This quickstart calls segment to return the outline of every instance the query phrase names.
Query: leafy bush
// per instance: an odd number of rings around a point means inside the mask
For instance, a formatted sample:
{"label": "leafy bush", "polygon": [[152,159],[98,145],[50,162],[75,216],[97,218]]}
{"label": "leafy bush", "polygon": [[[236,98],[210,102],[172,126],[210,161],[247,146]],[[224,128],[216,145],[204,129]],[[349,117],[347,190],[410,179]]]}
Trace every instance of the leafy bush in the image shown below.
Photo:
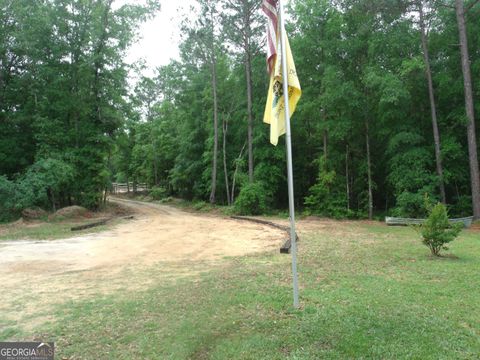
{"label": "leafy bush", "polygon": [[16,209],[16,193],[15,184],[11,181],[9,181],[5,176],[0,176],[0,222],[12,220],[18,212]]}
{"label": "leafy bush", "polygon": [[74,172],[72,167],[68,164],[60,160],[48,158],[49,159],[41,159],[34,163],[18,181],[18,190],[19,194],[16,206],[20,209],[36,206],[47,208],[51,205],[55,209],[55,204],[59,202],[60,193],[65,191],[73,185],[74,177]]}
{"label": "leafy bush", "polygon": [[305,198],[304,203],[306,207],[306,214],[312,214],[336,218],[350,218],[355,217],[355,213],[347,208],[347,200],[344,192],[342,192],[342,185],[340,185],[338,177],[335,171],[327,169],[326,163],[324,157],[320,157],[317,181],[309,190],[309,195]]}
{"label": "leafy bush", "polygon": [[420,230],[423,240],[423,244],[427,246],[435,256],[439,256],[442,249],[447,251],[448,247],[446,245],[455,239],[461,231],[462,224],[450,224],[448,220],[448,214],[445,205],[441,203],[437,203],[430,211],[430,213],[426,221],[420,226]]}
{"label": "leafy bush", "polygon": [[267,208],[267,196],[266,191],[262,183],[258,182],[254,182],[243,186],[234,204],[235,212],[241,215],[258,215],[266,212]]}
{"label": "leafy bush", "polygon": [[394,216],[404,217],[421,218],[425,218],[428,214],[428,209],[431,205],[426,206],[425,201],[431,201],[428,200],[433,192],[432,188],[428,186],[423,188],[416,192],[404,191],[396,196],[396,206],[392,212]]}
{"label": "leafy bush", "polygon": [[460,195],[456,200],[454,204],[449,207],[449,214],[454,217],[463,217],[470,216],[472,213],[472,199],[470,195]]}
{"label": "leafy bush", "polygon": [[168,191],[164,188],[166,187],[159,186],[155,186],[150,190],[149,195],[155,200],[161,200],[167,197],[168,193]]}
{"label": "leafy bush", "polygon": [[204,201],[198,201],[193,204],[193,209],[197,211],[200,211],[206,209],[204,208],[208,208],[209,204],[208,204]]}

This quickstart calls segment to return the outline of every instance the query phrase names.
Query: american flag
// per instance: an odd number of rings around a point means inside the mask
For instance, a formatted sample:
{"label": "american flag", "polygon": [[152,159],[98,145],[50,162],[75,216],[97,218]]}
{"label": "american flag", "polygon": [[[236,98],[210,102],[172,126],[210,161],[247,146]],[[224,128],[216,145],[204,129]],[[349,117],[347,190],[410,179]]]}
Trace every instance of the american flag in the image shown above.
{"label": "american flag", "polygon": [[278,20],[278,15],[277,6],[278,0],[263,0],[262,9],[268,18],[267,27],[267,61],[269,73],[273,71],[274,66],[277,53],[277,42]]}

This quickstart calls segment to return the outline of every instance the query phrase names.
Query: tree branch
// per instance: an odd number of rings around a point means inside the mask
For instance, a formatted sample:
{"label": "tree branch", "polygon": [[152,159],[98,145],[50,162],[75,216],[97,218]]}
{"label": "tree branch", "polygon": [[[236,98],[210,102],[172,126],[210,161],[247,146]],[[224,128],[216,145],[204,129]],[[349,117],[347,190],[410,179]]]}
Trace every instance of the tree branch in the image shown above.
{"label": "tree branch", "polygon": [[475,6],[480,0],[475,0],[465,8],[464,12],[465,14],[469,12],[473,6]]}
{"label": "tree branch", "polygon": [[455,6],[449,5],[446,4],[441,1],[439,1],[438,4],[439,6],[448,8],[453,9],[455,9]]}

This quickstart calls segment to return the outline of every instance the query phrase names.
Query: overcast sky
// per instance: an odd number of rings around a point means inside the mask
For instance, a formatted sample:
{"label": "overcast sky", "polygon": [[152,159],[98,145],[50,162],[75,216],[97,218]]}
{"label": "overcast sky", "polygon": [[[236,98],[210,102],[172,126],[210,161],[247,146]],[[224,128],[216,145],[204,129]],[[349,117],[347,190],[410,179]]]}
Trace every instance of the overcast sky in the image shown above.
{"label": "overcast sky", "polygon": [[165,65],[169,63],[170,59],[178,59],[179,55],[178,47],[179,41],[179,26],[184,14],[188,14],[190,6],[194,4],[195,0],[163,0],[161,3],[161,11],[157,13],[156,17],[142,24],[140,30],[140,38],[138,42],[131,47],[128,52],[126,61],[130,64],[140,59],[144,59],[149,69],[143,75],[152,75],[155,68],[161,65]]}

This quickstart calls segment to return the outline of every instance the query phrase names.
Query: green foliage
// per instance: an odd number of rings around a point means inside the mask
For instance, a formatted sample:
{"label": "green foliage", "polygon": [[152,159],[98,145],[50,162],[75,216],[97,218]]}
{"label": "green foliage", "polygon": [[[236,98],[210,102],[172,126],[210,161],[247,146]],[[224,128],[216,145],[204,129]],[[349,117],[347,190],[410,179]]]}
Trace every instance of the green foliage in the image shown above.
{"label": "green foliage", "polygon": [[305,198],[305,205],[307,208],[307,213],[324,216],[337,218],[354,217],[354,212],[347,209],[346,196],[344,192],[339,191],[339,189],[343,190],[343,187],[339,183],[335,170],[327,170],[325,159],[323,156],[319,162],[319,171],[316,184],[311,187],[309,191],[309,195]]}
{"label": "green foliage", "polygon": [[[129,114],[127,99],[127,74],[129,67],[124,61],[125,50],[135,39],[137,25],[159,8],[158,0],[151,0],[143,4],[113,6],[111,1],[84,2],[80,1],[0,1],[0,90],[0,174],[5,174],[11,179],[20,177],[19,188],[20,198],[17,207],[23,207],[31,204],[52,205],[56,202],[60,204],[66,200],[95,208],[99,206],[111,176],[109,162],[115,133]],[[61,159],[70,165],[65,175],[69,177],[74,173],[76,183],[72,187],[68,179],[61,179],[57,165],[41,163],[42,159]],[[50,165],[54,173],[48,174]]]}
{"label": "green foliage", "polygon": [[[124,62],[125,51],[135,39],[137,26],[160,8],[158,0],[111,6],[109,1],[86,2],[78,1],[34,1],[6,1],[0,16],[0,174],[17,180],[19,207],[34,203],[52,207],[54,203],[72,202],[96,209],[102,202],[102,194],[112,180],[141,182],[164,187],[172,196],[207,201],[212,187],[212,162],[215,129],[218,134],[216,202],[226,204],[248,185],[248,147],[244,147],[247,130],[246,63],[251,63],[251,72],[254,180],[264,184],[268,207],[285,209],[287,205],[284,144],[272,148],[268,141],[269,128],[261,122],[268,84],[264,55],[259,50],[264,18],[258,8],[261,2],[252,0],[200,0],[198,16],[187,15],[182,23],[179,59],[157,69],[153,77],[136,76],[139,80],[130,94],[127,74],[134,70]],[[424,192],[439,198],[439,179],[436,173],[428,90],[418,28],[411,19],[416,10],[390,1],[373,2],[365,0],[333,1],[298,0],[290,2],[287,28],[304,95],[292,119],[292,140],[296,203],[304,202],[308,212],[335,217],[361,217],[367,214],[371,186],[374,212],[416,217],[426,216],[422,201]],[[471,206],[464,96],[458,47],[449,46],[458,42],[457,24],[452,10],[434,2],[429,5],[428,16],[431,27],[428,38],[440,133],[443,170],[447,201],[452,213],[464,216],[471,214]],[[61,159],[72,168],[76,182],[54,189],[44,175],[27,173],[36,160],[50,158]],[[479,43],[480,23],[474,21],[475,12],[473,7],[466,17],[470,47]],[[472,84],[479,83],[480,61],[472,56]],[[216,108],[213,101],[212,65],[216,71]],[[323,156],[329,160],[319,172],[318,159]],[[372,161],[368,167],[366,148],[367,136]],[[213,125],[214,106],[217,112],[219,124],[216,130]]]}
{"label": "green foliage", "polygon": [[193,204],[193,209],[197,211],[200,211],[206,209],[204,208],[209,208],[209,204],[207,202],[203,201],[198,201]]}
{"label": "green foliage", "polygon": [[427,216],[427,211],[424,205],[424,198],[425,194],[430,195],[430,197],[434,190],[430,187],[426,187],[419,190],[420,191],[414,192],[404,191],[396,196],[396,206],[391,213],[396,216],[403,217],[419,218],[423,218]]}
{"label": "green foliage", "polygon": [[266,193],[266,188],[264,184],[260,182],[253,182],[255,183],[250,183],[243,186],[235,202],[234,206],[235,212],[241,215],[258,215],[262,214],[266,212],[268,208],[268,201]]}
{"label": "green foliage", "polygon": [[448,213],[446,207],[442,203],[438,203],[430,209],[430,213],[427,219],[420,227],[420,232],[423,239],[422,241],[424,245],[428,247],[433,255],[440,256],[441,250],[448,250],[447,244],[453,241],[459,234],[464,224],[450,224],[448,220]]}
{"label": "green foliage", "polygon": [[16,193],[15,184],[11,181],[10,181],[4,176],[0,176],[0,222],[7,221],[14,219],[17,213],[16,204]]}
{"label": "green foliage", "polygon": [[149,192],[149,195],[155,200],[162,200],[166,198],[167,198],[168,194],[167,188],[166,190],[165,187],[160,186],[156,186],[152,188],[151,188]]}
{"label": "green foliage", "polygon": [[[292,142],[296,203],[303,198],[307,212],[336,218],[366,216],[369,205],[369,185],[372,189],[374,212],[416,217],[426,216],[422,201],[424,193],[439,198],[439,179],[436,173],[427,84],[418,28],[411,22],[411,9],[389,1],[373,2],[362,0],[333,3],[329,1],[300,0],[289,3],[292,24],[286,24],[304,95],[292,119]],[[165,186],[172,195],[192,200],[207,201],[212,186],[212,160],[214,143],[212,65],[215,59],[217,75],[216,92],[219,121],[219,150],[216,186],[216,202],[227,204],[235,180],[234,198],[240,189],[248,190],[248,148],[244,147],[247,130],[245,72],[245,47],[256,48],[259,39],[258,12],[249,10],[260,6],[258,1],[220,1],[219,5],[226,11],[217,14],[210,0],[201,0],[199,16],[186,18],[182,28],[181,59],[160,68],[152,79],[140,78],[132,104],[132,124],[122,134],[118,171],[140,181]],[[463,215],[470,213],[467,146],[464,134],[464,102],[457,50],[444,44],[455,43],[456,25],[452,14],[432,3],[431,20],[446,25],[430,32],[429,45],[438,111],[444,178],[448,202],[452,210]],[[268,83],[264,57],[250,51],[252,91],[254,179],[267,189],[268,207],[285,209],[287,205],[284,144],[272,148],[268,141],[268,127],[261,123]],[[247,45],[237,31],[245,26],[245,13],[253,14]],[[371,164],[369,169],[366,155],[367,125]],[[319,169],[318,159],[323,156],[328,159],[324,169]],[[478,37],[473,29],[468,36]],[[478,24],[468,24],[478,30]]]}
{"label": "green foliage", "polygon": [[44,208],[55,208],[57,204],[61,206],[66,201],[62,197],[62,193],[65,194],[68,190],[72,188],[74,181],[74,170],[70,165],[61,160],[53,159],[42,159],[34,163],[18,181],[18,197],[16,205],[19,210],[33,206],[38,206]]}
{"label": "green foliage", "polygon": [[426,148],[424,144],[424,138],[420,135],[414,132],[408,131],[402,131],[391,138],[388,145],[388,153],[390,156],[388,181],[393,186],[396,199],[396,206],[392,211],[394,215],[399,216],[417,218],[421,218],[427,215],[424,203],[424,197],[426,193],[431,199],[436,197],[435,187],[438,179],[434,174],[431,168],[433,153]]}

